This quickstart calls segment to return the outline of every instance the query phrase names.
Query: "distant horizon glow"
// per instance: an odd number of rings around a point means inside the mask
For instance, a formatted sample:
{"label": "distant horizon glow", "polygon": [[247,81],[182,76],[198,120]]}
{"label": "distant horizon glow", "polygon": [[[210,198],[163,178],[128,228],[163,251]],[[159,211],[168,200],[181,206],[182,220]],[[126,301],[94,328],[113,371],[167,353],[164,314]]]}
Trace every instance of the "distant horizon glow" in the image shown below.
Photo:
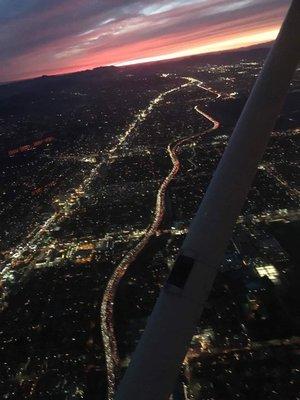
{"label": "distant horizon glow", "polygon": [[270,42],[274,40],[279,32],[279,28],[277,28],[272,30],[232,39],[225,40],[221,42],[214,43],[197,47],[193,49],[184,50],[160,56],[137,59],[113,64],[116,66],[124,66],[150,62],[160,61],[185,57],[196,55],[207,54],[222,51],[235,50],[243,48],[249,46],[262,44]]}
{"label": "distant horizon glow", "polygon": [[288,0],[157,0],[150,3],[145,0],[101,0],[43,0],[42,4],[34,0],[20,1],[2,0],[0,7],[0,20],[1,24],[0,47],[1,58],[0,69],[0,82],[11,81],[31,78],[43,75],[52,75],[75,72],[107,65],[122,66],[159,61],[200,54],[237,49],[272,41],[275,39],[289,4]]}

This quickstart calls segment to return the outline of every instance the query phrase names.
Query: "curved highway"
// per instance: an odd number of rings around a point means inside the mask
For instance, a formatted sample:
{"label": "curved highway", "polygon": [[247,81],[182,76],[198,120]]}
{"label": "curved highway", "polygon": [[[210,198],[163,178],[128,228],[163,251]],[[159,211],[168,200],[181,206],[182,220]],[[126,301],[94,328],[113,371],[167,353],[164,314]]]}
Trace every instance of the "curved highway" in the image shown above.
{"label": "curved highway", "polygon": [[[194,106],[195,111],[203,116],[213,124],[211,128],[194,135],[189,136],[182,139],[178,139],[170,143],[167,149],[173,165],[172,169],[162,182],[158,190],[156,198],[156,205],[154,218],[151,224],[148,228],[144,236],[136,246],[126,254],[114,271],[108,283],[104,293],[101,308],[101,332],[103,340],[106,360],[108,389],[108,399],[113,400],[115,391],[116,371],[119,365],[119,359],[113,323],[113,310],[114,300],[118,285],[128,268],[146,246],[150,239],[157,231],[163,219],[165,211],[165,198],[166,192],[170,183],[176,176],[180,168],[180,162],[178,156],[179,149],[188,142],[213,131],[219,127],[219,122],[196,106]],[[219,98],[220,94],[202,86],[203,83],[193,78],[182,77],[190,82],[186,85],[195,84],[205,90],[214,94]]]}

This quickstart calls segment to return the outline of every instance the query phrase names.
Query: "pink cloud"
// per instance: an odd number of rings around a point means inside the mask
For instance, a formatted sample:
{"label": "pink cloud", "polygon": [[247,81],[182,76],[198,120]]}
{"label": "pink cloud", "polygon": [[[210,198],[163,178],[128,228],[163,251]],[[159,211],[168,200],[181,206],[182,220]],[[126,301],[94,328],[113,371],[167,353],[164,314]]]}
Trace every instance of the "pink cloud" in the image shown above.
{"label": "pink cloud", "polygon": [[[0,52],[2,56],[0,67],[0,81],[10,80],[36,76],[42,74],[52,74],[92,68],[101,65],[127,63],[136,60],[165,58],[204,52],[223,48],[235,48],[247,44],[260,42],[262,38],[273,39],[287,9],[288,1],[276,0],[267,1],[249,0],[232,1],[218,0],[159,0],[149,3],[144,0],[136,1],[122,1],[118,0],[101,2],[94,0],[45,0],[44,6],[37,8],[35,0],[28,0],[27,5],[32,3],[32,8],[16,10],[7,4],[6,12],[9,18],[0,17]],[[10,0],[4,0],[4,4]]]}

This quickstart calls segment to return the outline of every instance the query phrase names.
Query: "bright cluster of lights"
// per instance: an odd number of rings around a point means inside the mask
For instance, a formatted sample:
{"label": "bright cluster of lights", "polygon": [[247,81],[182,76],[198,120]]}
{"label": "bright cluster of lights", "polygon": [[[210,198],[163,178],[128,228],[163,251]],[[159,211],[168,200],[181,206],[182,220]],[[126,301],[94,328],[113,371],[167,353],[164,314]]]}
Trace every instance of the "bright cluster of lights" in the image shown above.
{"label": "bright cluster of lights", "polygon": [[275,284],[279,284],[280,282],[279,278],[279,274],[276,268],[272,265],[264,265],[266,266],[262,266],[256,267],[256,271],[257,271],[260,277],[262,277],[266,276]]}

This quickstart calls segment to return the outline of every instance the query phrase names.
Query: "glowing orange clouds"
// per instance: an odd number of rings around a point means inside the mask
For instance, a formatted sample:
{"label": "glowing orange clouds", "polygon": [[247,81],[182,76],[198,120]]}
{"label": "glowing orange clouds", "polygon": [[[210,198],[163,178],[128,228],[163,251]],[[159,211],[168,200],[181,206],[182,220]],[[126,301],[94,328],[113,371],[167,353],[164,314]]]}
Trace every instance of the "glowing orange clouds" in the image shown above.
{"label": "glowing orange clouds", "polygon": [[15,8],[15,2],[4,0],[0,5],[1,36],[0,41],[0,81],[5,81],[30,77],[46,74],[66,73],[110,64],[123,65],[160,60],[238,48],[271,41],[275,39],[289,2],[288,0],[153,0],[150,5],[147,0],[104,0],[100,2],[88,0],[61,0],[59,4],[50,0],[44,0],[38,6],[35,0],[26,0],[22,7]]}
{"label": "glowing orange clouds", "polygon": [[193,47],[186,49],[179,50],[174,52],[161,55],[136,59],[123,62],[115,63],[115,65],[120,66],[131,65],[141,63],[157,61],[193,55],[226,50],[235,49],[252,45],[256,44],[265,43],[274,40],[278,34],[279,28],[277,28],[264,32],[260,32],[243,36],[233,37],[235,38],[219,41],[204,45],[200,45],[196,47]]}

